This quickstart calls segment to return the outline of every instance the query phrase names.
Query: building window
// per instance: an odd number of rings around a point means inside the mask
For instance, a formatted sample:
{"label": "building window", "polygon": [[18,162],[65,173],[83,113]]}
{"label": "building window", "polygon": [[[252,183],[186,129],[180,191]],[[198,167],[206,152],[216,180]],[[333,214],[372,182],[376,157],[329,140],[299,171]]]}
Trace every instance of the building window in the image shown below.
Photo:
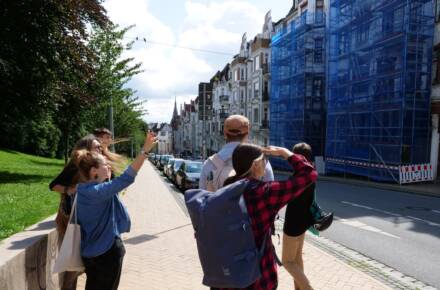
{"label": "building window", "polygon": [[323,41],[320,37],[319,39],[315,39],[315,43],[314,58],[314,63],[318,64],[322,64],[323,62]]}
{"label": "building window", "polygon": [[239,73],[238,69],[234,71],[234,81],[238,81],[239,79]]}
{"label": "building window", "polygon": [[242,68],[240,71],[240,80],[244,80],[244,71]]}
{"label": "building window", "polygon": [[434,53],[433,70],[433,84],[440,84],[440,45],[434,49]]}
{"label": "building window", "polygon": [[435,0],[435,16],[436,22],[440,22],[440,0]]}
{"label": "building window", "polygon": [[258,70],[259,68],[260,70],[260,57],[258,54],[254,59],[254,65],[255,63],[254,71]]}
{"label": "building window", "polygon": [[259,82],[255,82],[254,85],[254,98],[257,98],[259,95]]}
{"label": "building window", "polygon": [[259,121],[259,115],[258,108],[255,108],[254,111],[254,115],[253,117],[254,123],[258,123]]}
{"label": "building window", "polygon": [[317,9],[325,7],[324,6],[324,0],[316,0],[316,7]]}

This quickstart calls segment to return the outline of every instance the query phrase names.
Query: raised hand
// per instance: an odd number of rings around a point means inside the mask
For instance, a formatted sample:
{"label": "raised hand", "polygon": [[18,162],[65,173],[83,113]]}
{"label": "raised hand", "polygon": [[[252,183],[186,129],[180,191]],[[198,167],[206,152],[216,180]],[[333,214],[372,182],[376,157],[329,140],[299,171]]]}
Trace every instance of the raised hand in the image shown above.
{"label": "raised hand", "polygon": [[156,135],[150,131],[147,132],[144,143],[143,148],[145,152],[149,152],[158,142],[158,137],[154,136]]}
{"label": "raised hand", "polygon": [[278,156],[286,159],[290,157],[293,153],[287,149],[282,147],[274,146],[270,146],[266,147],[263,147],[262,149],[263,153],[269,156]]}

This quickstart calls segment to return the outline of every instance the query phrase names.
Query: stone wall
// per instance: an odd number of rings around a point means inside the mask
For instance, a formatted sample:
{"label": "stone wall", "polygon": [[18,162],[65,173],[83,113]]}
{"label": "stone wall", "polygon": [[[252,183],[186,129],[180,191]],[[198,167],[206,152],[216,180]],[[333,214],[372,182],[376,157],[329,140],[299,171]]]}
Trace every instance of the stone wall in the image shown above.
{"label": "stone wall", "polygon": [[53,274],[51,272],[58,250],[58,242],[57,233],[55,229],[54,216],[52,216],[43,221],[28,228],[24,231],[16,234],[4,240],[0,241],[0,290],[47,289],[47,290],[58,289],[63,275]]}

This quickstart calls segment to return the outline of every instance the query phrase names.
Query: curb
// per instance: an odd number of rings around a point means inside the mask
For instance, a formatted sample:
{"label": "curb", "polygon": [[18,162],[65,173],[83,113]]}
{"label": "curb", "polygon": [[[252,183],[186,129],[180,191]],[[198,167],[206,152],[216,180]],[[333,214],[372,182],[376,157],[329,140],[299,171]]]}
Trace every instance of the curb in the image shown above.
{"label": "curb", "polygon": [[[440,198],[440,184],[435,184],[438,188],[438,193],[427,191],[423,189],[414,188],[415,185],[408,185],[413,187],[407,187],[407,185],[398,185],[394,184],[380,183],[369,181],[358,180],[346,178],[328,176],[322,175],[318,175],[318,181],[327,181],[348,184],[358,186],[362,186],[380,189],[406,193],[426,196]],[[273,173],[284,175],[289,175],[292,173],[285,171],[279,171],[277,170]]]}

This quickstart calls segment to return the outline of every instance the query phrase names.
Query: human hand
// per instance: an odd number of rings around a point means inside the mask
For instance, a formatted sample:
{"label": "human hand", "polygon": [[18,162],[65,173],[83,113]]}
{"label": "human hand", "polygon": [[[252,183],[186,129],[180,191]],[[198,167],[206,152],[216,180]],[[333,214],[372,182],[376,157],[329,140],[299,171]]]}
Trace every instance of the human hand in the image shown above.
{"label": "human hand", "polygon": [[263,153],[269,156],[278,156],[286,159],[293,155],[293,153],[287,149],[282,147],[274,146],[270,146],[262,148]]}
{"label": "human hand", "polygon": [[149,152],[150,152],[153,147],[158,143],[158,137],[157,137],[150,131],[148,131],[148,133],[146,135],[143,147],[144,152],[148,153]]}
{"label": "human hand", "polygon": [[70,195],[71,195],[77,192],[77,185],[73,185],[75,186],[71,186],[67,188],[67,194]]}

